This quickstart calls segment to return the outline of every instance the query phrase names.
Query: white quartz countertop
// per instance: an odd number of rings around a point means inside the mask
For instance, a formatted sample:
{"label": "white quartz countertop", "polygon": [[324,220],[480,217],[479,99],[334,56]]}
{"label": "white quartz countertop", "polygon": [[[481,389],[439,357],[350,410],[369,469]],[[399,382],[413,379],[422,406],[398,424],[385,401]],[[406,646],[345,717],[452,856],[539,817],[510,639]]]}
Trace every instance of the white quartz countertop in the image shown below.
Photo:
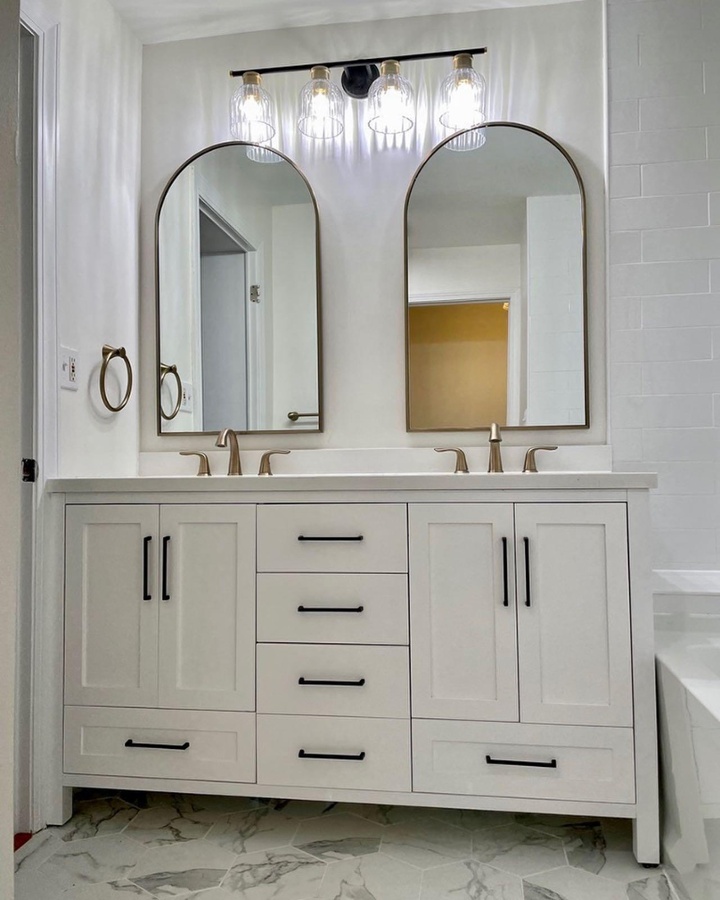
{"label": "white quartz countertop", "polygon": [[492,474],[484,473],[456,474],[431,473],[425,474],[295,474],[266,476],[248,475],[238,476],[216,475],[209,477],[188,476],[84,477],[48,479],[46,491],[60,493],[155,493],[162,492],[243,493],[252,492],[273,493],[319,491],[443,491],[596,490],[650,489],[657,486],[657,476],[651,473],[599,472],[513,473]]}

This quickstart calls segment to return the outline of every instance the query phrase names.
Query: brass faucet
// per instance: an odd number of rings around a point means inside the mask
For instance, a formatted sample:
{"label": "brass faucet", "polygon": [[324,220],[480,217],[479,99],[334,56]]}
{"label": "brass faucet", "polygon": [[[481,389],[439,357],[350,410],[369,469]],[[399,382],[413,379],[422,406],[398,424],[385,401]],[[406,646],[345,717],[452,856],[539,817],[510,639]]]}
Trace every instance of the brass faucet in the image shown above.
{"label": "brass faucet", "polygon": [[458,448],[434,448],[436,452],[454,452],[456,455],[454,473],[469,473],[469,471],[466,456],[463,450]]}
{"label": "brass faucet", "polygon": [[258,475],[263,476],[272,476],[273,474],[271,467],[270,459],[272,455],[281,454],[289,454],[290,450],[272,450],[264,453],[262,455],[259,468]]}
{"label": "brass faucet", "polygon": [[216,446],[223,448],[229,446],[229,457],[228,475],[242,475],[239,450],[236,433],[231,428],[226,428],[220,432],[216,441]]}
{"label": "brass faucet", "polygon": [[503,473],[502,461],[500,448],[501,438],[499,425],[493,422],[490,427],[490,436],[489,438],[490,446],[488,468],[488,473]]}

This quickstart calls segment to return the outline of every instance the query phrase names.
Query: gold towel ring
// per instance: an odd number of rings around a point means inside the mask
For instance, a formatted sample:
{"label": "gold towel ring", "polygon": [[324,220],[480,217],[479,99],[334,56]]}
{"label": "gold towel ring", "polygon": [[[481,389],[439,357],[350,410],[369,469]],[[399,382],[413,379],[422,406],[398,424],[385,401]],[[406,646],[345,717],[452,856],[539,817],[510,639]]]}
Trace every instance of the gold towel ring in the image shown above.
{"label": "gold towel ring", "polygon": [[[104,345],[102,349],[103,360],[100,372],[100,392],[103,403],[111,412],[118,412],[125,407],[132,393],[133,381],[133,376],[132,367],[127,355],[124,347],[116,348],[109,345]],[[116,357],[122,359],[125,363],[127,371],[127,386],[124,397],[117,406],[112,405],[107,396],[105,386],[107,371],[110,361]]]}
{"label": "gold towel ring", "polygon": [[[177,366],[160,363],[160,369],[161,373],[160,382],[159,407],[161,416],[164,420],[170,421],[176,417],[181,407],[183,396],[183,389],[181,379],[177,370]],[[177,383],[177,400],[172,412],[169,415],[164,412],[162,405],[162,396],[161,392],[165,379],[168,374],[172,374],[175,378]]]}

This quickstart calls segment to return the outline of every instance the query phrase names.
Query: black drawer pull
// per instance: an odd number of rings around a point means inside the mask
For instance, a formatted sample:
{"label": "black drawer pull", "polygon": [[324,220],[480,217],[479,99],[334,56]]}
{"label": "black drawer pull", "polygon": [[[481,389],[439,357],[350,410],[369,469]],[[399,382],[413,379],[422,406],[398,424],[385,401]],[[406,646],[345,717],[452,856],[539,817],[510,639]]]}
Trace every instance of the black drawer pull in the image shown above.
{"label": "black drawer pull", "polygon": [[298,758],[305,759],[328,759],[354,761],[363,761],[366,756],[365,750],[356,755],[348,754],[328,754],[307,752],[302,748],[298,753]]}
{"label": "black drawer pull", "polygon": [[509,605],[509,595],[508,572],[508,539],[505,537],[502,538],[503,558],[503,605],[508,608]]}
{"label": "black drawer pull", "polygon": [[162,561],[162,601],[170,601],[170,596],[168,592],[168,545],[171,539],[170,536],[163,536]]}
{"label": "black drawer pull", "polygon": [[152,600],[152,596],[149,592],[148,582],[149,574],[149,545],[152,540],[152,536],[146,536],[143,540],[143,600],[148,601]]}
{"label": "black drawer pull", "polygon": [[360,542],[364,540],[364,535],[350,536],[311,536],[299,535],[297,539],[301,542]]}
{"label": "black drawer pull", "polygon": [[361,605],[357,607],[307,607],[301,604],[297,609],[298,612],[303,613],[362,613],[365,607]]}
{"label": "black drawer pull", "polygon": [[550,768],[557,769],[557,760],[553,759],[548,762],[543,762],[516,760],[494,759],[489,755],[486,755],[486,763],[490,765],[499,765],[516,766],[531,767]]}
{"label": "black drawer pull", "polygon": [[363,678],[354,681],[336,680],[314,680],[301,677],[297,680],[299,685],[320,686],[342,686],[361,687],[365,685],[367,679]]}
{"label": "black drawer pull", "polygon": [[132,748],[157,749],[185,751],[190,748],[190,743],[187,741],[180,745],[136,742],[130,739],[125,742],[125,747]]}

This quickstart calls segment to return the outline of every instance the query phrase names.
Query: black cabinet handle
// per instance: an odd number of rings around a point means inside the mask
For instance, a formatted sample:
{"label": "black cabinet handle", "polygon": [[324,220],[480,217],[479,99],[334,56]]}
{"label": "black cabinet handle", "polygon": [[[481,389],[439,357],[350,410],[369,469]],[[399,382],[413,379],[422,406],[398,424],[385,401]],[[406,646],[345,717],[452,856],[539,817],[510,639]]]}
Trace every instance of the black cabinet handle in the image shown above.
{"label": "black cabinet handle", "polygon": [[490,755],[486,755],[486,763],[490,765],[520,766],[524,767],[557,768],[557,760],[553,759],[548,762],[544,762],[517,760],[493,759]]}
{"label": "black cabinet handle", "polygon": [[334,680],[314,680],[301,677],[297,680],[299,685],[310,686],[342,686],[361,687],[365,685],[367,679],[363,678],[354,681]]}
{"label": "black cabinet handle", "polygon": [[303,613],[362,613],[365,607],[361,605],[357,607],[307,607],[301,604],[297,609],[298,612]]}
{"label": "black cabinet handle", "polygon": [[508,539],[505,537],[502,538],[503,558],[503,606],[508,607],[509,605],[509,595],[508,572]]}
{"label": "black cabinet handle", "polygon": [[162,562],[162,598],[165,602],[170,600],[170,596],[168,592],[168,545],[171,539],[170,536],[164,536],[163,539]]}
{"label": "black cabinet handle", "polygon": [[180,745],[153,743],[136,742],[130,739],[126,741],[124,746],[128,748],[156,749],[185,751],[190,748],[190,743],[187,741]]}
{"label": "black cabinet handle", "polygon": [[153,536],[146,536],[143,540],[143,600],[148,601],[152,600],[152,596],[149,592],[148,584],[149,572],[149,546]]}
{"label": "black cabinet handle", "polygon": [[530,572],[530,561],[529,540],[528,536],[523,538],[525,558],[525,588],[526,596],[525,603],[526,607],[531,607]]}
{"label": "black cabinet handle", "polygon": [[354,761],[363,761],[366,756],[365,750],[356,755],[350,754],[328,754],[307,752],[302,748],[298,753],[298,758],[305,759],[328,759]]}
{"label": "black cabinet handle", "polygon": [[350,536],[311,536],[299,535],[297,540],[301,542],[360,542],[364,540],[364,535]]}

